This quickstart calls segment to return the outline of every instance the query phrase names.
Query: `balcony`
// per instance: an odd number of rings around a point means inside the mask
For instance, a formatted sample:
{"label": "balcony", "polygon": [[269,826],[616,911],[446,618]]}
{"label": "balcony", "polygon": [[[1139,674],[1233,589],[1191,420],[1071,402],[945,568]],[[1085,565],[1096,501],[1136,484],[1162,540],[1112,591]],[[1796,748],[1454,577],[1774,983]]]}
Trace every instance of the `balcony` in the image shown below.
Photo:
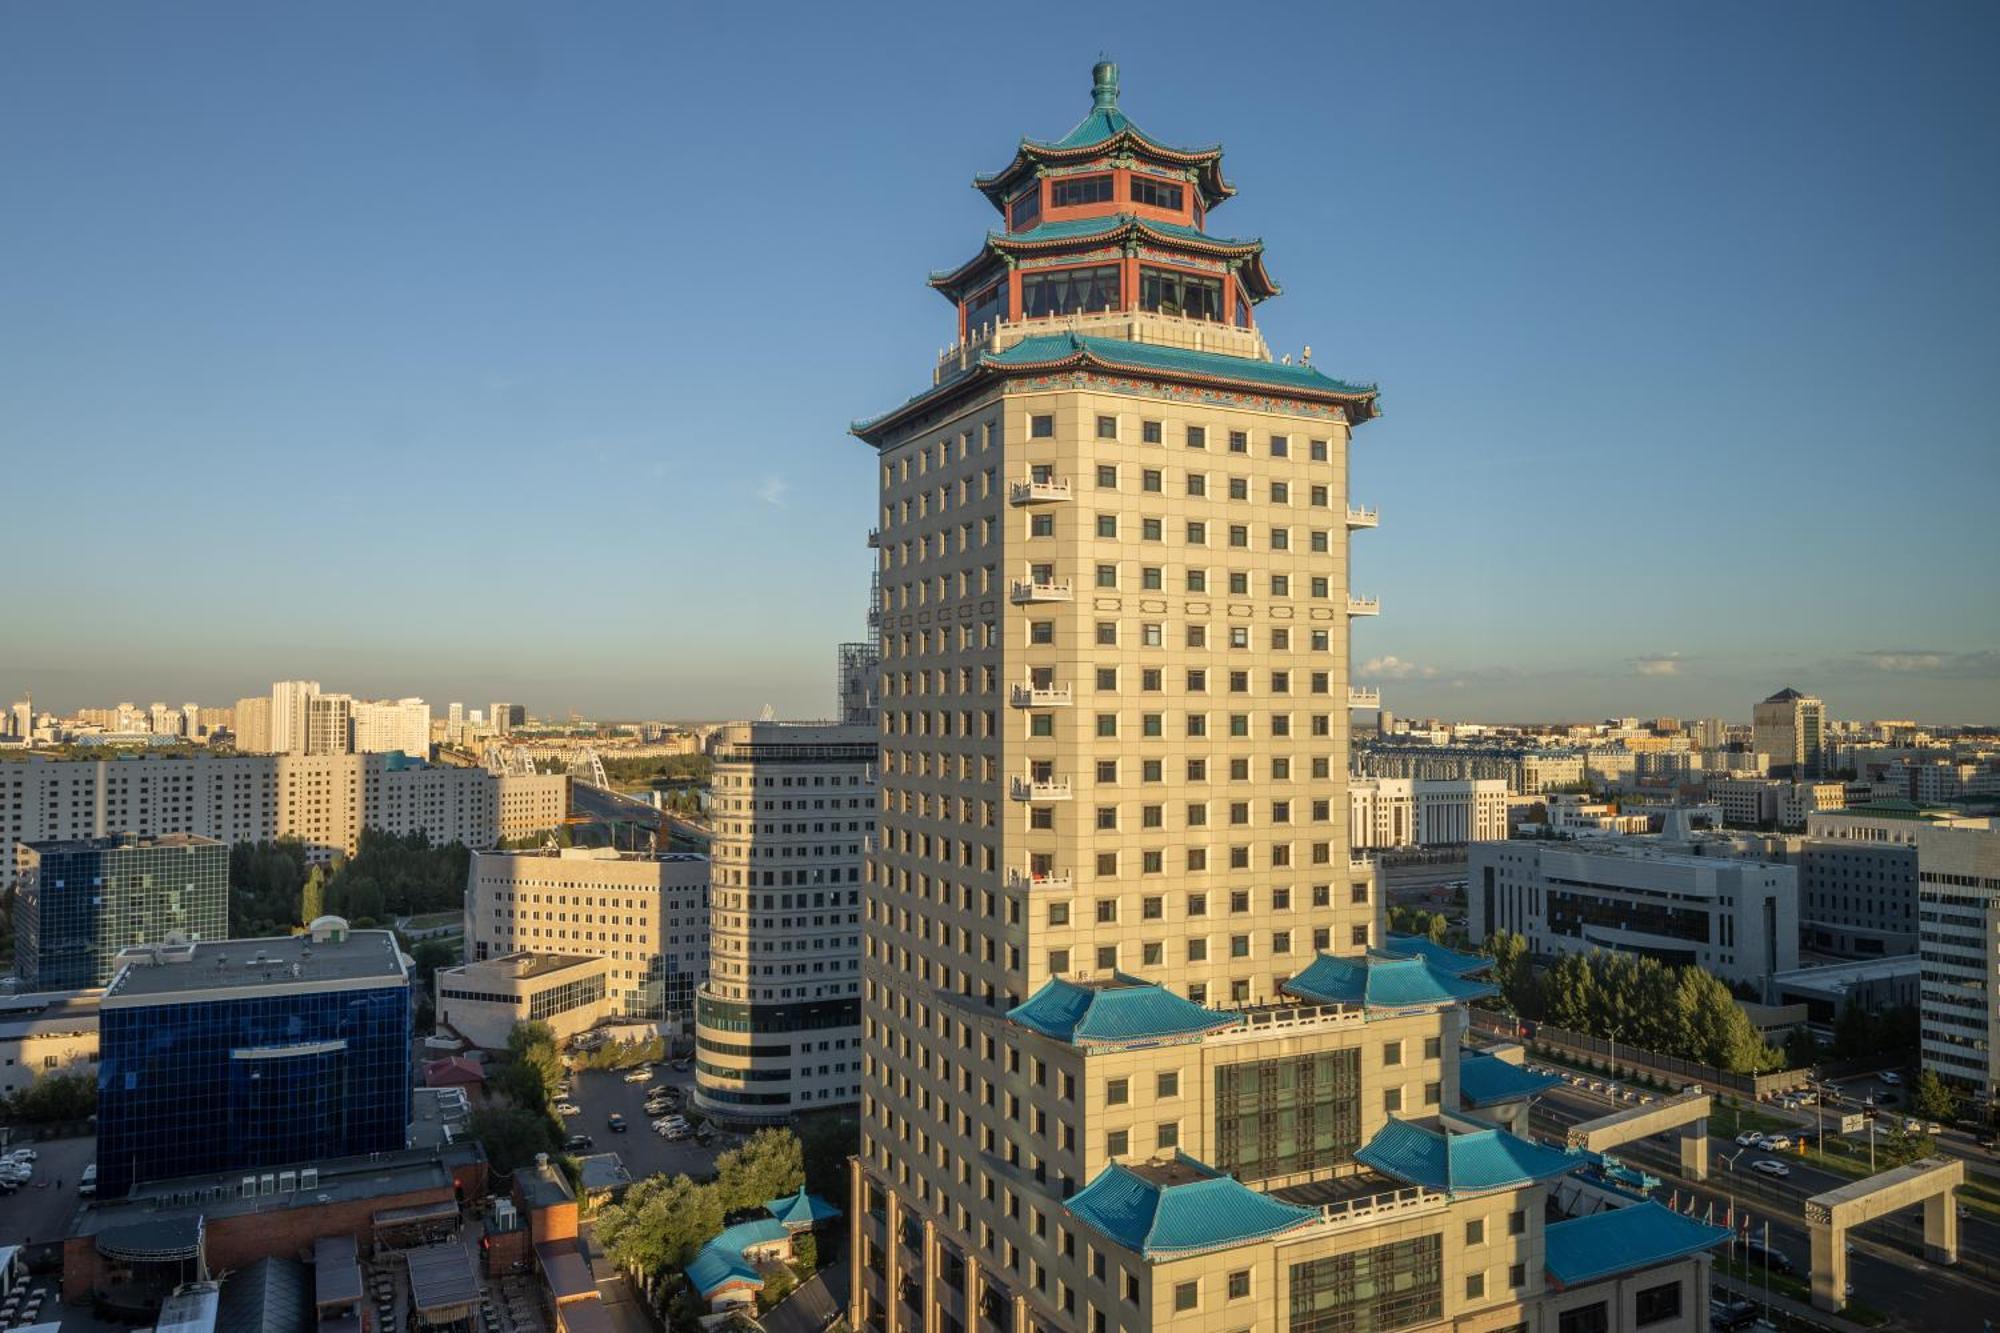
{"label": "balcony", "polygon": [[1065,603],[1073,600],[1071,581],[1065,580],[1052,580],[1044,582],[1029,580],[1014,580],[1011,585],[1010,599],[1014,604]]}
{"label": "balcony", "polygon": [[1009,495],[1010,503],[1015,506],[1026,506],[1069,501],[1072,497],[1070,481],[1064,480],[1032,480],[1011,482]]}
{"label": "balcony", "polygon": [[1348,506],[1346,513],[1346,526],[1348,530],[1367,529],[1377,528],[1379,521],[1379,511],[1375,508]]}
{"label": "balcony", "polygon": [[878,549],[881,544],[880,528],[870,528],[866,537],[866,546],[872,549]]}
{"label": "balcony", "polygon": [[1379,1225],[1397,1216],[1445,1210],[1450,1204],[1450,1195],[1413,1185],[1392,1190],[1321,1204],[1322,1222],[1330,1226]]}
{"label": "balcony", "polygon": [[1362,597],[1349,594],[1347,609],[1349,616],[1374,616],[1380,614],[1380,599],[1373,597]]}
{"label": "balcony", "polygon": [[1372,687],[1350,686],[1348,690],[1348,708],[1353,709],[1379,709],[1381,702],[1380,688]]}
{"label": "balcony", "polygon": [[1374,868],[1373,858],[1364,853],[1351,853],[1349,860],[1349,873],[1357,875],[1372,875]]}
{"label": "balcony", "polygon": [[1050,685],[1016,684],[1011,687],[1010,700],[1013,707],[1026,709],[1031,708],[1066,707],[1072,704],[1072,691],[1069,685]]}
{"label": "balcony", "polygon": [[1068,891],[1073,887],[1073,877],[1069,872],[1052,871],[1039,874],[1011,867],[1007,874],[1006,884],[1009,889],[1020,890],[1045,890]]}
{"label": "balcony", "polygon": [[1039,803],[1058,801],[1067,801],[1071,799],[1071,785],[1068,779],[1016,777],[1011,780],[1010,789],[1011,798],[1017,801]]}

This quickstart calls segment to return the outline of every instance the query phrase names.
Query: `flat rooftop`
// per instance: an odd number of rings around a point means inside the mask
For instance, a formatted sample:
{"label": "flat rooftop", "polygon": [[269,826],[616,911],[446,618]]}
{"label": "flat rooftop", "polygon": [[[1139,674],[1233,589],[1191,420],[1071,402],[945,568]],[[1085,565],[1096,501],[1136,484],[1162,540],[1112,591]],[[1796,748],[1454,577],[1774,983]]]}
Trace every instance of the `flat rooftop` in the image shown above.
{"label": "flat rooftop", "polygon": [[408,974],[392,933],[374,929],[341,933],[203,942],[176,948],[163,946],[152,953],[160,962],[128,961],[104,992],[100,1006],[107,1009],[160,1001],[228,998],[231,994],[270,991],[356,989],[363,983],[407,985]]}
{"label": "flat rooftop", "polygon": [[580,967],[606,965],[606,959],[602,956],[533,953],[523,951],[447,969],[441,975],[474,979],[485,977],[529,980]]}
{"label": "flat rooftop", "polygon": [[97,1030],[100,991],[92,990],[77,992],[49,992],[20,995],[0,1000],[0,1038],[17,1039],[32,1036],[91,1031]]}
{"label": "flat rooftop", "polygon": [[1406,1183],[1365,1168],[1358,1172],[1322,1180],[1288,1186],[1267,1191],[1272,1197],[1300,1206],[1314,1207],[1391,1192],[1405,1187]]}
{"label": "flat rooftop", "polygon": [[224,843],[212,838],[186,833],[167,833],[156,835],[127,834],[84,839],[23,841],[16,845],[33,850],[39,855],[63,854],[124,849],[184,849],[204,847],[225,847]]}
{"label": "flat rooftop", "polygon": [[[124,1198],[93,1200],[79,1210],[71,1225],[71,1236],[93,1236],[137,1224],[198,1215],[213,1220],[315,1207],[328,1203],[382,1199],[432,1188],[449,1200],[453,1189],[452,1167],[480,1161],[483,1154],[476,1142],[464,1142],[439,1151],[419,1149],[308,1162],[280,1167],[235,1169],[204,1175],[140,1183]],[[240,1183],[247,1176],[279,1175],[314,1168],[320,1174],[310,1187],[295,1183],[293,1188],[244,1198]]]}

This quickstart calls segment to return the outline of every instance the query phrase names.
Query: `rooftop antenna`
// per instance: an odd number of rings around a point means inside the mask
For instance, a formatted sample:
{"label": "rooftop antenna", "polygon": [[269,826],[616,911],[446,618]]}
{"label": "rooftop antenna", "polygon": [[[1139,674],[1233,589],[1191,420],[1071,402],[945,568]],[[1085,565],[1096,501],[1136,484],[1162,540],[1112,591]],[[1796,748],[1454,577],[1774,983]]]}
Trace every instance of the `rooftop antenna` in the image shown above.
{"label": "rooftop antenna", "polygon": [[759,720],[765,722],[771,722],[776,720],[776,711],[774,705],[766,703],[760,711]]}

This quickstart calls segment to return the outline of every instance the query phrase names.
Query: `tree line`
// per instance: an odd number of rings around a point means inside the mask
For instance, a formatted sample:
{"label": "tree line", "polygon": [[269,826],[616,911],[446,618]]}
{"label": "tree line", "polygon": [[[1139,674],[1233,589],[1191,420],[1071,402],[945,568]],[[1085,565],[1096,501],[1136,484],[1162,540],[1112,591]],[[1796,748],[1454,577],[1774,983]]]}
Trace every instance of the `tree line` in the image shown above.
{"label": "tree line", "polygon": [[459,842],[433,848],[420,830],[402,835],[364,829],[355,856],[334,858],[330,869],[311,861],[307,845],[295,839],[234,844],[230,859],[230,934],[240,938],[285,934],[325,912],[344,916],[358,926],[378,925],[396,917],[460,908],[471,858],[469,850]]}
{"label": "tree line", "polygon": [[1764,1041],[1724,982],[1697,966],[1671,967],[1650,956],[1603,950],[1563,955],[1547,970],[1538,972],[1519,933],[1495,932],[1484,948],[1494,959],[1493,975],[1506,1005],[1517,1017],[1737,1073],[1767,1072],[1785,1067],[1784,1053]]}
{"label": "tree line", "polygon": [[685,1175],[649,1177],[632,1185],[621,1202],[605,1207],[597,1218],[597,1236],[614,1260],[630,1271],[651,1275],[687,1264],[698,1250],[731,1222],[771,1201],[795,1193],[805,1181],[801,1143],[788,1129],[761,1129],[738,1148],[718,1157],[716,1178],[700,1183]]}

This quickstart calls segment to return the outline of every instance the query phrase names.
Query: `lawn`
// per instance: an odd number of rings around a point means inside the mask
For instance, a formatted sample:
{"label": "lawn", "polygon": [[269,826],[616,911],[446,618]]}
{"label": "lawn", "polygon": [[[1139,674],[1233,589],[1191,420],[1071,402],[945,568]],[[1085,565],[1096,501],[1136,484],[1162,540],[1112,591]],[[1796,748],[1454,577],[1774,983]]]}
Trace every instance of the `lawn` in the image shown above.
{"label": "lawn", "polygon": [[[1773,1294],[1810,1304],[1812,1297],[1810,1283],[1793,1276],[1753,1267],[1733,1257],[1718,1256],[1715,1262],[1716,1271],[1728,1274],[1749,1286],[1761,1289],[1767,1285]],[[1849,1302],[1841,1312],[1842,1316],[1856,1323],[1871,1327],[1881,1326],[1889,1323],[1889,1317],[1884,1313],[1859,1302]]]}

